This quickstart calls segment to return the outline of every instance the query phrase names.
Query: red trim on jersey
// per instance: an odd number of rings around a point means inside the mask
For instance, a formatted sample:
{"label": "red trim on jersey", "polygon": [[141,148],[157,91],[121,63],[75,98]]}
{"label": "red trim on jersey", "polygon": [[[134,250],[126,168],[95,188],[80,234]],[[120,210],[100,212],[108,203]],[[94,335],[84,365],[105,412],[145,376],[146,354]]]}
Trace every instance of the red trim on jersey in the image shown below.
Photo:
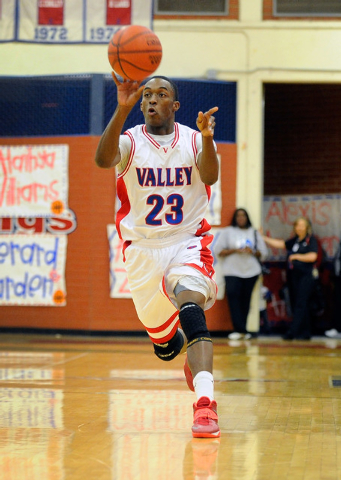
{"label": "red trim on jersey", "polygon": [[151,143],[158,149],[162,148],[161,147],[160,144],[153,139],[149,134],[146,129],[146,125],[143,125],[142,128],[142,132]]}
{"label": "red trim on jersey", "polygon": [[125,175],[125,174],[129,168],[132,162],[133,158],[136,148],[136,146],[134,138],[130,132],[128,131],[127,131],[123,134],[128,135],[131,141],[131,148],[128,161],[124,171],[117,175],[117,178],[121,178],[120,177]]}
{"label": "red trim on jersey", "polygon": [[193,268],[194,268],[199,271],[204,275],[212,279],[212,277],[215,272],[213,268],[210,264],[204,263],[204,265],[205,266],[201,267],[199,265],[191,263],[187,263],[185,264]]}
{"label": "red trim on jersey", "polygon": [[123,259],[124,263],[126,260],[125,255],[125,251],[128,246],[131,245],[132,241],[125,241],[123,244],[122,251]]}
{"label": "red trim on jersey", "polygon": [[[197,147],[196,138],[199,133],[200,132],[194,132],[192,135],[192,145],[194,156],[194,160],[196,165],[199,171],[199,167],[197,161],[197,157],[198,151]],[[205,184],[206,191],[208,199],[208,201],[210,200],[211,196],[211,188],[210,186]]]}
{"label": "red trim on jersey", "polygon": [[197,156],[198,152],[196,142],[196,138],[199,132],[193,132],[192,137],[192,147],[194,156],[194,160],[197,167],[198,168],[199,168],[197,162]]}
{"label": "red trim on jersey", "polygon": [[[195,234],[195,236],[201,236],[207,232],[211,230],[211,225],[206,221],[208,220],[204,219],[200,222],[200,226],[198,229]],[[212,243],[213,239],[213,235],[208,235],[208,237],[212,240],[210,240]]]}
{"label": "red trim on jersey", "polygon": [[[151,143],[158,149],[162,148],[161,147],[161,145],[148,133],[146,129],[146,125],[143,125],[142,128],[142,132]],[[174,139],[171,145],[171,147],[173,150],[175,146],[178,142],[179,138],[179,128],[176,122],[174,124],[174,132],[175,134]]]}
{"label": "red trim on jersey", "polygon": [[200,241],[201,245],[200,256],[200,260],[204,266],[201,267],[196,264],[188,263],[187,265],[191,266],[191,267],[195,268],[205,275],[211,278],[215,272],[213,267],[214,259],[212,254],[208,246],[212,243],[213,239],[213,235],[204,235]]}
{"label": "red trim on jersey", "polygon": [[[192,146],[194,154],[194,160],[196,165],[199,171],[199,167],[197,161],[197,157],[198,151],[197,149],[196,138],[199,133],[200,132],[194,132],[192,136]],[[206,191],[208,199],[208,201],[210,200],[211,196],[211,188],[210,186],[205,184]]]}
{"label": "red trim on jersey", "polygon": [[117,213],[116,218],[116,228],[120,239],[122,240],[122,237],[120,228],[120,224],[123,218],[127,216],[129,213],[131,209],[130,201],[128,195],[126,186],[122,176],[118,178],[117,179],[117,184],[116,186],[117,194],[121,202],[121,206]]}
{"label": "red trim on jersey", "polygon": [[179,128],[177,123],[175,121],[174,126],[175,136],[173,141],[171,145],[172,150],[173,149],[179,140]]}
{"label": "red trim on jersey", "polygon": [[167,293],[165,283],[165,278],[163,275],[162,284],[162,288],[163,292],[167,298],[171,301],[169,295]]}

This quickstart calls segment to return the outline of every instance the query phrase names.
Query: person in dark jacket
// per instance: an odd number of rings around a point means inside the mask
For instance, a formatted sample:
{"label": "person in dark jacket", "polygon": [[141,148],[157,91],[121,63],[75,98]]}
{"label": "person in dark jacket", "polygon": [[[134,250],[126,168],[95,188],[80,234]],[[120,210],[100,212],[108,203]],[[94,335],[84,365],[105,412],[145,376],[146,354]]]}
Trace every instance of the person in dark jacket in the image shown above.
{"label": "person in dark jacket", "polygon": [[310,315],[309,302],[314,286],[314,269],[318,254],[318,243],[316,238],[312,234],[312,229],[309,220],[303,217],[298,217],[294,223],[294,236],[286,240],[273,238],[263,235],[263,239],[268,246],[281,249],[286,249],[287,253],[287,280],[288,284],[293,318],[289,329],[283,337],[286,340],[300,339],[307,340],[311,339],[311,320]]}

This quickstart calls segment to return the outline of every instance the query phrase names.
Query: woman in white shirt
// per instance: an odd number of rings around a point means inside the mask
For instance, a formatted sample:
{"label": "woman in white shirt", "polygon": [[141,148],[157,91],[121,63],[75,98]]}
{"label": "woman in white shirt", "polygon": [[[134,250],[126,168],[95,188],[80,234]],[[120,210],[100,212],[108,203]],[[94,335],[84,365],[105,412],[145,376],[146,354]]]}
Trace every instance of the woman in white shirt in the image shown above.
{"label": "woman in white shirt", "polygon": [[261,266],[260,262],[266,258],[267,254],[267,247],[260,233],[253,228],[248,214],[246,210],[242,208],[238,208],[234,212],[231,225],[222,230],[216,243],[214,248],[215,252],[221,261],[222,274],[224,275],[227,298],[234,330],[228,337],[231,339],[251,338],[251,334],[247,332],[246,324],[249,311],[252,292],[258,278],[261,273]]}

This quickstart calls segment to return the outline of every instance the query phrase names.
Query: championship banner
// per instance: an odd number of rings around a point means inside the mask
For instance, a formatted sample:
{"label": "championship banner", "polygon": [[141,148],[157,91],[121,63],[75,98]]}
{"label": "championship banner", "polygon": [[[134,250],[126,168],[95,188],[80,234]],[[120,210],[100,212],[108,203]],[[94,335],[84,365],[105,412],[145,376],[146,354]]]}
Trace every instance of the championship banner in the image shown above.
{"label": "championship banner", "polygon": [[0,0],[0,42],[5,42],[14,41],[16,32],[15,31],[16,26],[15,17],[15,1],[11,0]]}
{"label": "championship banner", "polygon": [[123,26],[134,25],[142,25],[152,30],[152,0],[103,0],[105,1],[88,0],[86,3],[85,37],[84,41],[88,43],[108,43],[113,34]]}
{"label": "championship banner", "polygon": [[68,145],[28,145],[26,146],[0,146],[0,209],[2,217],[48,217],[56,214],[61,215],[68,209]]}
{"label": "championship banner", "polygon": [[[322,247],[326,254],[327,258],[332,259],[335,255],[340,241],[341,227],[341,194],[333,194],[319,195],[309,195],[293,196],[289,195],[281,196],[270,196],[264,197],[263,204],[263,224],[264,234],[268,235],[274,238],[287,239],[293,236],[293,223],[297,217],[302,216],[309,219],[312,225],[312,231],[320,240]],[[269,254],[268,261],[285,261],[287,253],[283,250],[278,250],[269,248]]]}
{"label": "championship banner", "polygon": [[65,44],[70,43],[100,43],[107,44],[112,36],[119,27],[135,24],[142,25],[152,29],[152,0],[34,0],[30,1],[24,0],[18,0],[19,4],[17,23],[18,36],[15,40],[24,42]]}
{"label": "championship banner", "polygon": [[83,39],[83,20],[84,0],[19,0],[18,25],[18,38],[15,40],[27,42],[50,43],[82,43]]}
{"label": "championship banner", "polygon": [[0,240],[0,306],[10,305],[31,306],[66,306],[65,268],[67,235],[32,234],[28,235],[22,235],[1,235]]}

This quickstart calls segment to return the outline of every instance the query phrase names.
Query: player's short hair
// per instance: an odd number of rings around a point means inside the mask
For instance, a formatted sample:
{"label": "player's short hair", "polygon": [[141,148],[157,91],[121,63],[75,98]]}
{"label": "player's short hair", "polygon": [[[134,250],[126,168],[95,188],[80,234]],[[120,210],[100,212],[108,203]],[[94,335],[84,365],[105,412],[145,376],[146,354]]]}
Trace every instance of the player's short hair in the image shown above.
{"label": "player's short hair", "polygon": [[171,86],[173,91],[174,101],[179,101],[179,94],[178,87],[174,81],[167,77],[166,76],[156,75],[149,79],[148,81],[158,78],[162,79],[168,82]]}

